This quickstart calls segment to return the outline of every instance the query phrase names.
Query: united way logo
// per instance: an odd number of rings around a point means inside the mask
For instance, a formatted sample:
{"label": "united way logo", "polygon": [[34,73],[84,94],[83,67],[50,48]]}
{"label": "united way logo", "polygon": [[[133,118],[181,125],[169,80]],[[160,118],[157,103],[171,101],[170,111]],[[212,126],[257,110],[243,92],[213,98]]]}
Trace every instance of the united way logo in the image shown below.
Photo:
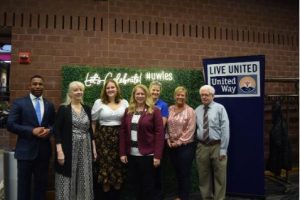
{"label": "united way logo", "polygon": [[239,84],[239,90],[243,93],[249,94],[252,93],[250,94],[256,93],[257,89],[257,85],[256,76],[242,76],[244,77],[240,77]]}

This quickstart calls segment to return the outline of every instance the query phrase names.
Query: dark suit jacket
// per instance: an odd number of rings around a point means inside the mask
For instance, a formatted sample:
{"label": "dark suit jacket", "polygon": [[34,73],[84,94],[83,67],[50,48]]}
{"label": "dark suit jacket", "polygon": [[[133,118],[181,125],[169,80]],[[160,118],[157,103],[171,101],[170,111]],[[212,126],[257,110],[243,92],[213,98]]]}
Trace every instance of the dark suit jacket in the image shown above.
{"label": "dark suit jacket", "polygon": [[[63,166],[58,164],[57,159],[57,151],[54,152],[56,152],[55,157],[55,168],[56,172],[65,175],[63,176],[71,177],[72,163],[72,113],[71,106],[70,104],[68,105],[61,105],[58,110],[55,121],[54,130],[55,140],[56,144],[61,144],[65,157],[65,162]],[[91,123],[91,110],[88,106],[84,105],[83,106],[84,109],[87,114],[90,121]],[[92,128],[90,122],[90,129],[89,129],[91,140],[92,142],[93,137],[93,133]],[[92,149],[91,150],[93,153]]]}
{"label": "dark suit jacket", "polygon": [[[153,113],[151,114],[144,112],[140,118],[138,124],[138,149],[142,155],[154,154],[154,158],[161,159],[164,145],[164,133],[162,117],[159,109],[155,107]],[[120,129],[120,156],[129,155],[131,146],[131,122],[133,115],[127,113],[128,109],[127,108],[123,117],[122,122]]]}
{"label": "dark suit jacket", "polygon": [[[50,102],[43,98],[44,104],[44,113],[41,125],[39,125],[35,110],[29,95],[22,98],[20,98],[14,101],[9,114],[7,122],[7,129],[11,132],[18,135],[16,147],[15,152],[15,158],[21,160],[32,160],[36,158],[40,150],[43,149],[42,154],[50,157],[51,153],[51,147],[49,137],[43,139],[36,137],[32,134],[32,130],[36,127],[42,126],[43,127],[50,128],[50,134],[52,131],[52,127],[54,123],[55,112],[54,105]],[[44,145],[41,148],[40,145]]]}

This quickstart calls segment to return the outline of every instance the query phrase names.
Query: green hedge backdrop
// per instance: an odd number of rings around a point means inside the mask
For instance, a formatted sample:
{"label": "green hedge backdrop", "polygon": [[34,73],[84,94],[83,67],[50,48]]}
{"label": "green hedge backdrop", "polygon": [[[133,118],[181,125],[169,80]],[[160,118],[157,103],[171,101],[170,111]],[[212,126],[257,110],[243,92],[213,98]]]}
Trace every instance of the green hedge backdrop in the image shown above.
{"label": "green hedge backdrop", "polygon": [[[150,82],[155,79],[161,82],[163,86],[161,97],[164,100],[170,105],[174,103],[173,95],[174,89],[178,86],[185,86],[188,90],[188,104],[194,108],[199,105],[199,89],[203,84],[203,76],[201,70],[182,70],[170,68],[163,69],[155,68],[146,69],[142,68],[131,68],[117,67],[113,68],[101,67],[96,67],[72,65],[63,66],[62,73],[63,82],[62,95],[63,99],[65,97],[67,89],[69,83],[73,81],[79,81],[89,83],[91,83],[93,78],[94,84],[91,86],[86,88],[84,99],[86,104],[92,106],[94,101],[99,98],[100,94],[105,78],[114,78],[118,76],[118,74],[121,75],[120,81],[123,81],[125,79],[122,79],[127,73],[126,80],[133,80],[132,76],[137,75],[141,78],[141,83],[149,86]],[[134,84],[130,83],[124,84],[120,83],[122,94],[125,99],[129,100],[131,93]],[[99,78],[95,78],[94,74],[97,74]],[[165,80],[161,80],[163,76]],[[90,76],[87,79],[87,74]],[[96,82],[98,81],[98,85]]]}
{"label": "green hedge backdrop", "polygon": [[[100,95],[105,79],[114,78],[118,81],[120,86],[122,95],[125,99],[129,100],[132,89],[137,82],[149,86],[150,82],[154,80],[160,81],[163,84],[161,98],[170,105],[174,104],[173,94],[174,90],[177,86],[185,86],[188,91],[188,99],[187,103],[192,107],[195,108],[200,104],[199,89],[204,83],[202,71],[198,70],[166,68],[151,68],[147,69],[143,68],[132,68],[116,67],[110,68],[103,66],[96,67],[73,65],[67,65],[62,67],[62,73],[63,83],[62,92],[63,102],[68,86],[68,84],[73,81],[82,81],[86,86],[84,98],[85,104],[92,106],[94,102]],[[175,178],[173,169],[168,158],[168,153],[166,149],[162,167],[163,171],[163,185],[165,196],[175,196],[177,183]],[[122,199],[132,199],[132,189],[130,184],[126,183],[123,192]],[[197,182],[197,173],[195,169],[195,164],[194,162],[192,173],[192,191],[198,190]]]}

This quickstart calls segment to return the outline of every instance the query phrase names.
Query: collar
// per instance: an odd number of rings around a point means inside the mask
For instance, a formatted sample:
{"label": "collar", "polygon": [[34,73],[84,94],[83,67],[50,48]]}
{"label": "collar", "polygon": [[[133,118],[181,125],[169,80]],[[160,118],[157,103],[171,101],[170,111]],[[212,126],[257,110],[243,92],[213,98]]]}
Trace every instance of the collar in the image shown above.
{"label": "collar", "polygon": [[[31,100],[33,101],[38,97],[35,96],[31,93],[29,95]],[[43,97],[41,96],[39,97],[42,102],[43,98]]]}
{"label": "collar", "polygon": [[205,109],[205,107],[211,108],[214,103],[214,102],[213,100],[210,104],[206,105],[202,104],[203,105],[203,109]]}

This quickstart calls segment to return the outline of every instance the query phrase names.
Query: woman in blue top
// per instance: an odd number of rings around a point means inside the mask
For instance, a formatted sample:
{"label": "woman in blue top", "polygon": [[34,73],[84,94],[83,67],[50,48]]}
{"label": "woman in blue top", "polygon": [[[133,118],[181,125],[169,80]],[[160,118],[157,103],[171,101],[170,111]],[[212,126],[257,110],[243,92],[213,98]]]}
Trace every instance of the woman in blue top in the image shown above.
{"label": "woman in blue top", "polygon": [[149,90],[156,107],[158,107],[160,109],[163,120],[163,124],[164,126],[165,127],[169,113],[168,108],[168,104],[162,100],[161,101],[160,96],[162,89],[162,85],[161,83],[157,81],[154,81],[150,83]]}
{"label": "woman in blue top", "polygon": [[[169,113],[168,108],[168,104],[159,98],[162,90],[162,85],[161,83],[157,81],[154,81],[150,83],[149,88],[150,93],[154,103],[155,103],[155,106],[159,108],[162,116],[164,129],[165,128],[167,121],[167,120]],[[156,199],[161,200],[163,199],[162,182],[162,170],[160,166],[156,168],[155,173],[155,193]]]}

